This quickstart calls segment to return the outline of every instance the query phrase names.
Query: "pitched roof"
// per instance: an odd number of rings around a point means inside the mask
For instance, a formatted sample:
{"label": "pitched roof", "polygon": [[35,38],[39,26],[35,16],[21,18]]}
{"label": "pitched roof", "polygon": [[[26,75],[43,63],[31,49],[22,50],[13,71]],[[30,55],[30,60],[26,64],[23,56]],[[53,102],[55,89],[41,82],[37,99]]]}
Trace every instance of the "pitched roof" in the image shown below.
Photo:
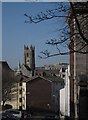
{"label": "pitched roof", "polygon": [[63,80],[62,78],[58,76],[59,77],[55,76],[52,76],[48,75],[43,77],[53,82],[64,82],[64,78]]}
{"label": "pitched roof", "polygon": [[[5,69],[9,71],[14,71],[9,67],[8,63],[6,61],[0,61],[0,66],[2,66],[2,69]],[[0,68],[1,68],[1,67]]]}
{"label": "pitched roof", "polygon": [[22,81],[27,82],[29,82],[34,80],[38,78],[39,78],[50,81],[51,82],[63,82],[64,84],[64,79],[62,79],[62,78],[58,76],[59,77],[55,76],[51,76],[47,75],[49,76],[33,76],[28,78]]}
{"label": "pitched roof", "polygon": [[28,68],[30,67],[24,64],[20,67],[23,69],[23,65],[28,71],[31,71],[31,68]]}

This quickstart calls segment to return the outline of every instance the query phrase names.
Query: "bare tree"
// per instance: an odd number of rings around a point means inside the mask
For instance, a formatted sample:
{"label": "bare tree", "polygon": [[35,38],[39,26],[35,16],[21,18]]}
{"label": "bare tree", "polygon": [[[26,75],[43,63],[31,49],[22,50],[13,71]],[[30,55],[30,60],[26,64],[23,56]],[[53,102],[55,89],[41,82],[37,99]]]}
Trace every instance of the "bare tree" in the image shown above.
{"label": "bare tree", "polygon": [[[8,66],[7,62],[1,62],[0,65],[0,69],[2,72],[2,95],[3,107],[5,105],[6,101],[12,100],[11,99],[12,96],[11,95],[11,88],[12,88],[14,84],[16,84],[18,79],[15,77],[15,74],[13,70]],[[1,68],[2,65],[2,70]]]}
{"label": "bare tree", "polygon": [[[45,13],[41,12],[35,16],[29,15],[25,13],[24,15],[27,17],[27,21],[26,19],[25,23],[34,23],[36,24],[46,20],[55,19],[59,18],[57,19],[63,18],[63,22],[64,20],[66,24],[67,23],[64,27],[64,28],[57,29],[59,30],[57,31],[61,33],[61,34],[58,39],[53,39],[47,40],[46,44],[48,44],[54,46],[55,46],[58,51],[59,52],[51,54],[48,50],[47,50],[40,52],[45,56],[39,56],[40,58],[44,58],[60,55],[68,55],[70,53],[69,50],[70,48],[71,53],[76,52],[84,54],[87,54],[88,52],[86,49],[87,47],[88,49],[88,36],[87,38],[88,30],[88,21],[87,23],[88,19],[88,4],[87,2],[83,3],[84,2],[76,3],[78,2],[72,3],[73,2],[66,3],[60,2],[62,3],[57,3],[57,8],[56,8],[52,10],[47,10]],[[63,52],[60,48],[60,45],[67,47],[68,47],[68,50]],[[72,28],[73,30],[74,24],[75,22],[75,28],[76,26],[75,30],[71,31]],[[76,43],[74,38],[74,41],[73,39],[76,35]],[[71,46],[74,44],[74,47]],[[77,40],[78,38],[78,42]],[[74,49],[75,48],[77,49]]]}
{"label": "bare tree", "polygon": [[6,101],[10,100],[11,98],[10,94],[11,92],[11,88],[5,88],[7,89],[3,89],[2,92],[2,97],[3,105],[1,106],[5,106]]}

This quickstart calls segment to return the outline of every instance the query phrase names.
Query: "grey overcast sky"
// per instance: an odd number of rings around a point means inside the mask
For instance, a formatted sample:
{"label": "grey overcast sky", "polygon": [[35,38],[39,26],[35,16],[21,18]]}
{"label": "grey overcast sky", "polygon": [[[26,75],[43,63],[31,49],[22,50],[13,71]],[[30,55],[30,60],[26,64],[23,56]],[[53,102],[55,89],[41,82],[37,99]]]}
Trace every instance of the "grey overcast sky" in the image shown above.
{"label": "grey overcast sky", "polygon": [[[42,2],[4,2],[2,4],[2,56],[3,60],[7,61],[11,68],[13,68],[17,67],[18,61],[20,60],[22,64],[24,61],[24,45],[26,45],[30,46],[32,44],[34,47],[35,45],[35,50],[36,66],[42,66],[46,64],[54,64],[64,62],[69,62],[69,56],[57,56],[52,58],[44,59],[44,60],[37,57],[39,56],[41,51],[48,49],[55,52],[56,50],[55,48],[45,44],[46,40],[48,40],[51,38],[58,38],[59,35],[57,31],[56,31],[57,29],[62,27],[63,26],[62,21],[52,20],[42,22],[38,24],[27,24],[24,22],[26,19],[24,15],[24,13],[29,13],[35,16],[38,13],[42,11],[44,12],[49,9],[52,9],[56,7],[56,3]],[[62,48],[65,52],[66,48]]]}

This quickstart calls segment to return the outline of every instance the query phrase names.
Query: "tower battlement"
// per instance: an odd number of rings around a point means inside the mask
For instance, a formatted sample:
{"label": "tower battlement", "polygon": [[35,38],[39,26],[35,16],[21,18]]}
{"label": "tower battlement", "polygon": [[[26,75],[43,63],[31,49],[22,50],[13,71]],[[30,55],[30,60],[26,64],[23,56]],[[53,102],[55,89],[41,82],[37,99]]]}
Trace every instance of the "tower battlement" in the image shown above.
{"label": "tower battlement", "polygon": [[24,64],[29,67],[33,72],[35,68],[35,47],[31,45],[32,46],[25,46],[24,44]]}

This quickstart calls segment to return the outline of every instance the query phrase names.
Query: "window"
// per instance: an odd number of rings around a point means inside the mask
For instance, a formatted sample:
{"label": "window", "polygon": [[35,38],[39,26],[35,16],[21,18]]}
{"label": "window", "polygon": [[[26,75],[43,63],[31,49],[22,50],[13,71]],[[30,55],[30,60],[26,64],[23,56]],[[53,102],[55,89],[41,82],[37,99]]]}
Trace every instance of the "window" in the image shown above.
{"label": "window", "polygon": [[29,60],[27,60],[27,63],[29,63]]}
{"label": "window", "polygon": [[19,109],[22,110],[22,106],[19,106]]}
{"label": "window", "polygon": [[65,72],[65,68],[62,68],[62,72]]}
{"label": "window", "polygon": [[22,94],[22,90],[19,90],[19,94]]}
{"label": "window", "polygon": [[29,54],[27,52],[27,57],[29,57]]}
{"label": "window", "polygon": [[63,75],[63,79],[65,76],[66,75]]}
{"label": "window", "polygon": [[20,81],[19,86],[22,86],[22,82],[21,83]]}
{"label": "window", "polygon": [[19,98],[19,102],[22,102],[22,98]]}

